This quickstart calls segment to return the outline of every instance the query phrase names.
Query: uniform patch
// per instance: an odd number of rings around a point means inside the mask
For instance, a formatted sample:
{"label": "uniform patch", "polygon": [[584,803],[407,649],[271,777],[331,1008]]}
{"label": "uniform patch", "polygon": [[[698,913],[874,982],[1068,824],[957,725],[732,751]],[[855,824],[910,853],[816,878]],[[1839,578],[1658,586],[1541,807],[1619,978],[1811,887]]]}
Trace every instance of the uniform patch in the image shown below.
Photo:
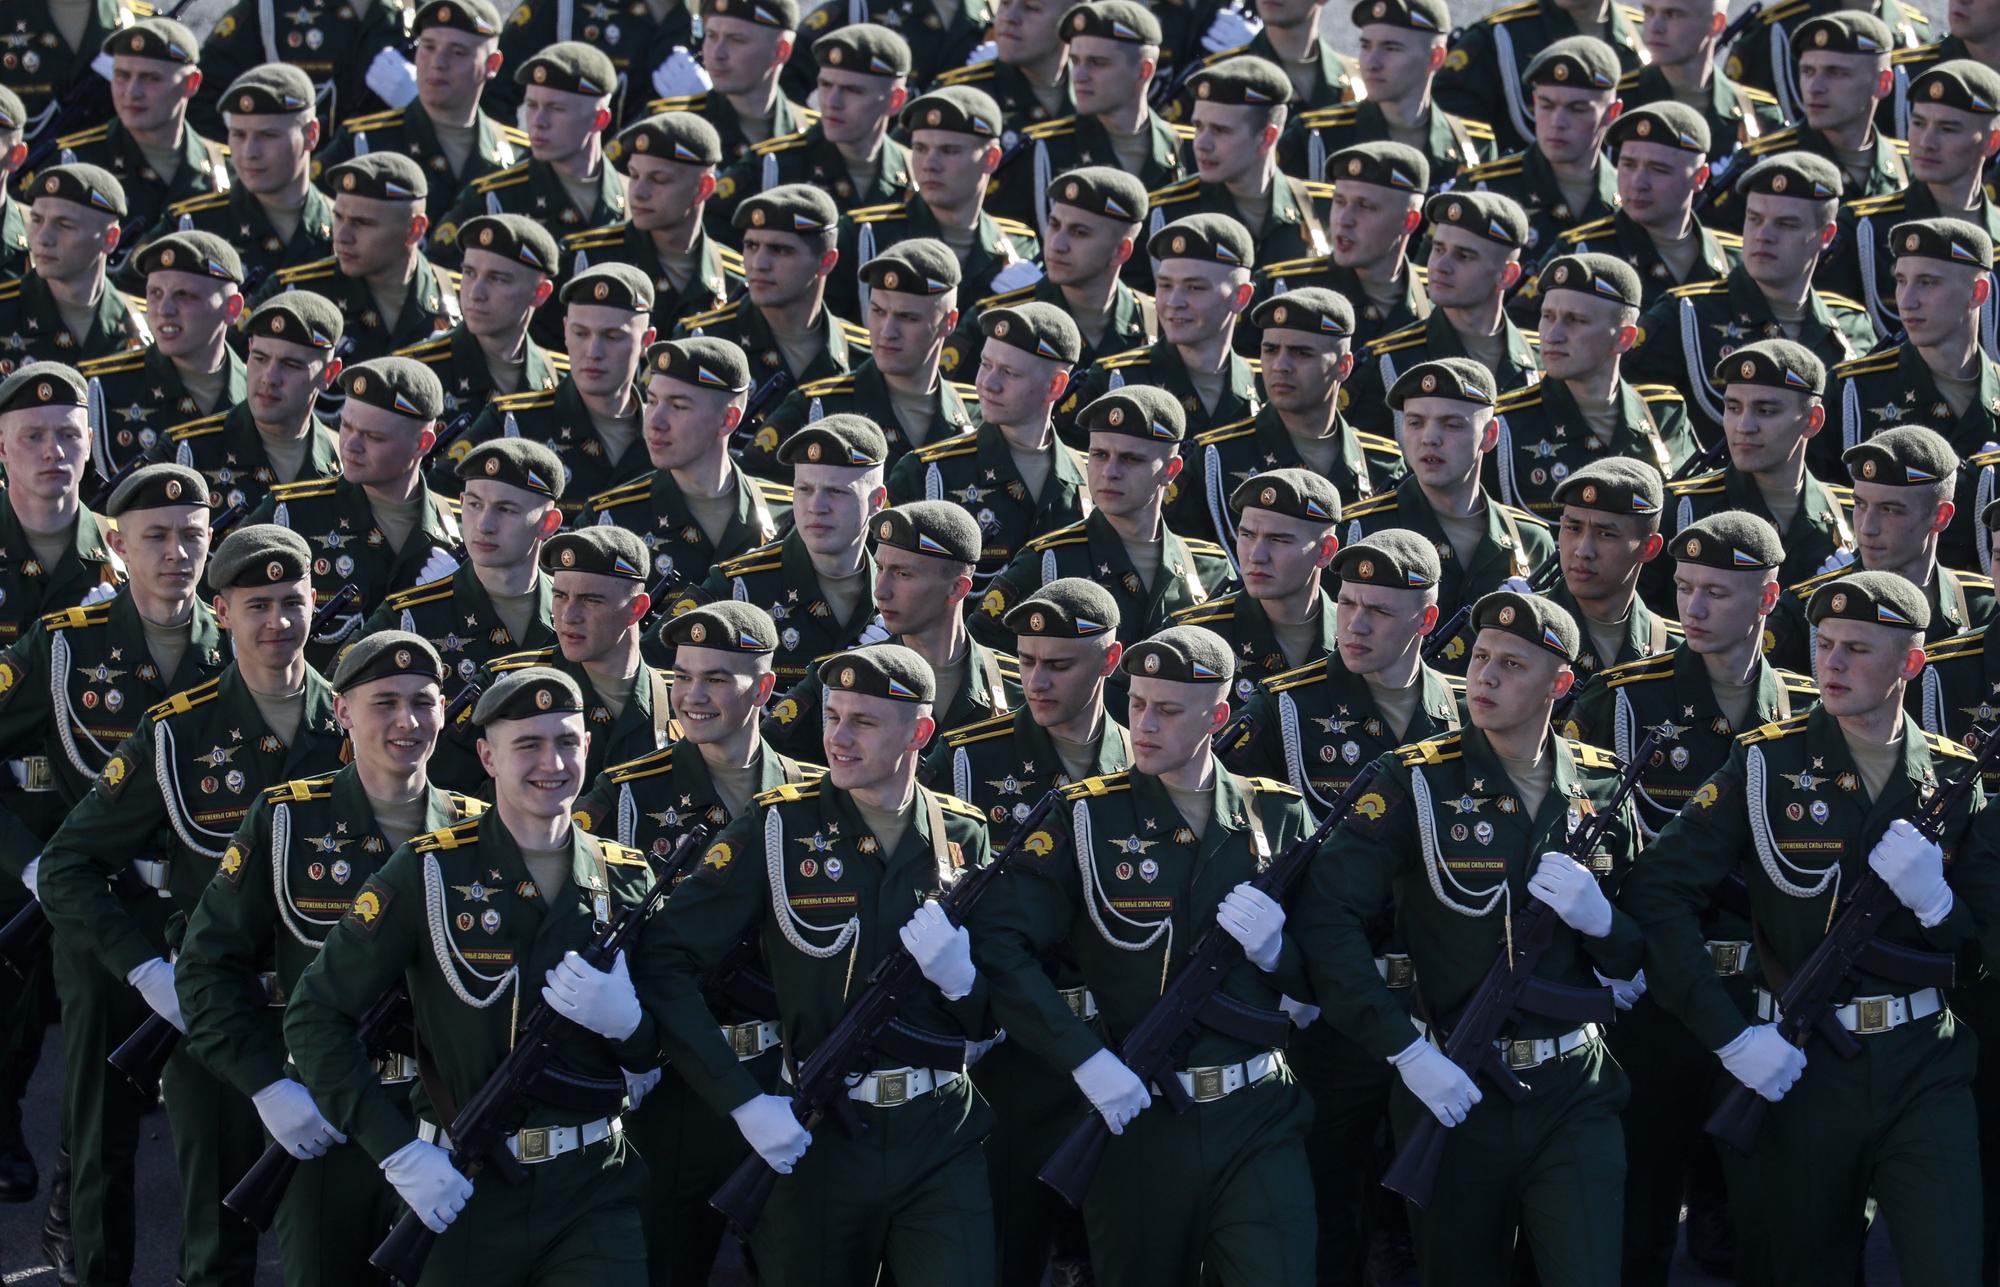
{"label": "uniform patch", "polygon": [[733,852],[727,843],[718,842],[710,847],[703,857],[698,873],[707,879],[720,881],[733,859]]}
{"label": "uniform patch", "polygon": [[356,897],[345,919],[364,935],[371,938],[378,932],[386,911],[393,897],[393,891],[371,879]]}
{"label": "uniform patch", "polygon": [[4,705],[11,701],[21,676],[18,668],[11,662],[0,662],[0,705]]}
{"label": "uniform patch", "polygon": [[245,865],[245,856],[241,848],[232,842],[224,851],[218,865],[218,875],[224,879],[232,886],[240,881]]}
{"label": "uniform patch", "polygon": [[96,783],[98,790],[107,800],[116,800],[131,777],[132,765],[128,757],[120,752],[114,754],[106,763]]}

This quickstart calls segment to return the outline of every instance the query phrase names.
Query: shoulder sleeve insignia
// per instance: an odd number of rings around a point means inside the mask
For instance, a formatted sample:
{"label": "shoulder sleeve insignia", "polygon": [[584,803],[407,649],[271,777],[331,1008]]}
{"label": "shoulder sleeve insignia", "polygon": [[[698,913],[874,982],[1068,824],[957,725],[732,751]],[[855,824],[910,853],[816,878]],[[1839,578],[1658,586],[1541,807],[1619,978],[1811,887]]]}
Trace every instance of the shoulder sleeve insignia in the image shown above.
{"label": "shoulder sleeve insignia", "polygon": [[393,898],[393,890],[372,876],[355,899],[344,920],[370,939],[378,933],[386,910]]}

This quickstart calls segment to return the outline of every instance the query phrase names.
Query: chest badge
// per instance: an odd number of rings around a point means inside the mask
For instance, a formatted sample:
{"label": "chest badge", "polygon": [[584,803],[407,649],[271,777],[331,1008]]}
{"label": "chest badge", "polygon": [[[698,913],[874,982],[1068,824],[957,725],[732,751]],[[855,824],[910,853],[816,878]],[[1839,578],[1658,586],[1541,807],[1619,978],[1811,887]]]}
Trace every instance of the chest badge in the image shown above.
{"label": "chest badge", "polygon": [[1814,792],[1828,781],[1827,777],[1808,771],[1802,771],[1798,773],[1782,773],[1778,775],[1790,782],[1796,790],[1806,792]]}
{"label": "chest badge", "polygon": [[1121,839],[1114,839],[1110,842],[1118,852],[1129,854],[1144,854],[1160,842],[1156,840],[1144,840],[1135,833]]}
{"label": "chest badge", "polygon": [[209,751],[195,757],[194,762],[205,767],[212,768],[219,767],[230,762],[241,747],[224,747],[217,745]]}
{"label": "chest badge", "polygon": [[[467,885],[456,885],[452,887],[462,898],[475,903],[488,903],[500,890],[495,887],[490,887],[480,882],[476,881]],[[497,913],[488,913],[494,916],[497,922]]]}
{"label": "chest badge", "polygon": [[332,833],[314,838],[308,838],[307,842],[315,853],[336,854],[353,842],[352,838],[340,837]]}
{"label": "chest badge", "polygon": [[825,854],[832,850],[833,842],[828,833],[837,834],[837,827],[829,827],[825,831],[817,830],[809,836],[798,838],[797,842],[806,847],[814,854]]}

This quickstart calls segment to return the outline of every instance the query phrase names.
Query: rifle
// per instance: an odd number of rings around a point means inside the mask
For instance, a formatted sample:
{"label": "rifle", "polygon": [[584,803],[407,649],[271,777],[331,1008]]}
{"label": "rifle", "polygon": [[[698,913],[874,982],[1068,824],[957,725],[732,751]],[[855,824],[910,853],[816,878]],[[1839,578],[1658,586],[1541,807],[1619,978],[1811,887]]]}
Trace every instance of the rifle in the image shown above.
{"label": "rifle", "polygon": [[[1949,987],[1956,981],[1953,957],[1890,945],[1874,937],[1884,922],[1903,906],[1889,885],[1870,869],[1856,887],[1826,934],[1777,997],[1779,1034],[1801,1048],[1817,1033],[1842,1061],[1861,1055],[1862,1045],[1834,1017],[1836,992],[1864,971],[1915,985]],[[1931,842],[1941,844],[1951,812],[1966,802],[1984,774],[2000,763],[2000,736],[1989,730],[1973,768],[1933,795],[1912,823]],[[1746,1154],[1752,1150],[1769,1104],[1746,1086],[1733,1083],[1705,1124],[1707,1133]]]}
{"label": "rifle", "polygon": [[108,500],[111,495],[127,478],[149,463],[142,454],[133,456],[107,478],[102,478],[101,485],[96,488],[93,506],[99,505]]}
{"label": "rifle", "polygon": [[1668,479],[1669,483],[1680,482],[1721,466],[1728,458],[1727,436],[1720,436],[1715,443],[1703,448],[1693,455]]}
{"label": "rifle", "polygon": [[470,713],[484,689],[477,683],[467,682],[447,705],[443,713],[441,726],[445,734],[462,747],[470,749],[476,739],[474,733],[475,726],[470,719]]}
{"label": "rifle", "polygon": [[[860,995],[832,1031],[797,1068],[790,1107],[809,1132],[831,1114],[852,1137],[867,1129],[847,1095],[847,1079],[886,1038],[930,1040],[896,1019],[906,1000],[925,979],[919,966],[907,950],[899,946],[874,966]],[[939,902],[952,925],[963,925],[979,899],[1061,799],[1061,790],[1050,790],[1022,820],[1009,844],[985,866],[964,872]],[[712,1197],[710,1205],[725,1216],[739,1237],[747,1237],[755,1225],[778,1177],[759,1155],[751,1154]],[[963,1042],[956,1043],[963,1064]]]}
{"label": "rifle", "polygon": [[[522,1025],[514,1046],[489,1078],[456,1115],[450,1125],[451,1162],[468,1178],[476,1180],[486,1169],[493,1169],[509,1184],[525,1183],[527,1172],[507,1145],[526,1108],[527,1095],[555,1054],[555,1042],[567,1031],[582,1031],[545,1003],[539,1003]],[[614,922],[578,954],[593,968],[608,970],[621,949],[672,891],[678,873],[692,863],[709,830],[699,823],[682,836],[661,867],[655,870],[655,880],[640,903],[623,908]],[[388,1235],[369,1257],[371,1266],[405,1284],[418,1282],[436,1236],[414,1212],[405,1210]]]}
{"label": "rifle", "polygon": [[[1119,1045],[1118,1056],[1141,1080],[1156,1087],[1174,1113],[1186,1113],[1194,1102],[1175,1074],[1174,1054],[1198,1025],[1260,1044],[1281,1045],[1288,1021],[1281,1016],[1274,1032],[1261,1032],[1263,1015],[1221,994],[1223,980],[1244,958],[1242,946],[1217,926],[1211,926],[1194,945],[1187,959],[1160,996]],[[1037,1177],[1073,1207],[1080,1208],[1097,1171],[1111,1133],[1102,1116],[1094,1110],[1086,1113],[1043,1166]],[[1312,833],[1297,840],[1249,882],[1259,891],[1282,903],[1316,855],[1374,780],[1379,767],[1371,762],[1353,779]]]}
{"label": "rifle", "polygon": [[796,378],[788,367],[781,366],[779,370],[754,387],[748,397],[741,422],[742,426],[752,426],[763,412],[789,392],[796,383]]}
{"label": "rifle", "polygon": [[[1495,1043],[1524,1013],[1570,1021],[1608,1023],[1615,1013],[1609,988],[1574,986],[1537,978],[1534,973],[1553,941],[1560,920],[1551,906],[1531,897],[1525,910],[1513,914],[1499,955],[1441,1043],[1446,1056],[1472,1079],[1487,1081],[1511,1101],[1519,1102],[1531,1090],[1508,1066]],[[1428,1205],[1444,1150],[1446,1127],[1427,1111],[1420,1116],[1383,1177],[1383,1185],[1422,1207]],[[1563,851],[1573,860],[1582,861],[1611,827],[1648,766],[1661,737],[1656,731],[1644,739],[1623,771],[1610,801],[1572,831]]]}
{"label": "rifle", "polygon": [[420,465],[420,471],[429,469],[437,459],[440,453],[444,451],[469,428],[475,418],[474,410],[466,410],[461,412],[445,425],[426,452]]}
{"label": "rifle", "polygon": [[[1463,633],[1470,620],[1473,604],[1469,602],[1462,604],[1441,628],[1433,631],[1422,647],[1422,659],[1426,665],[1435,663]],[[1561,576],[1560,555],[1552,554],[1534,568],[1526,579],[1530,593],[1544,594],[1557,583]]]}
{"label": "rifle", "polygon": [[210,527],[211,547],[225,535],[229,529],[242,521],[249,512],[244,502],[239,501],[230,505],[212,518]]}
{"label": "rifle", "polygon": [[668,600],[675,591],[691,587],[693,583],[676,571],[670,570],[661,575],[648,590],[650,605],[638,624],[639,633],[644,637],[668,611]]}

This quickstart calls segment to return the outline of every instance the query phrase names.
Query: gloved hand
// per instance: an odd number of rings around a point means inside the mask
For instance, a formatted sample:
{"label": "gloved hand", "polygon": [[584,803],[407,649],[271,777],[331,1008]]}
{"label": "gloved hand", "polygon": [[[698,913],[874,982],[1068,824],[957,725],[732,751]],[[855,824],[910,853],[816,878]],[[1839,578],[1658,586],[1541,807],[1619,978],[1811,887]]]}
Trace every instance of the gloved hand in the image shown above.
{"label": "gloved hand", "polygon": [[1600,983],[1612,990],[1615,1008],[1620,1011],[1630,1011],[1647,990],[1643,968],[1630,980],[1610,978],[1593,969],[1593,973]]}
{"label": "gloved hand", "polygon": [[1277,967],[1286,916],[1282,906],[1246,881],[1242,882],[1225,895],[1218,906],[1216,916],[1217,924],[1243,947],[1246,957],[1263,972],[1269,973]]}
{"label": "gloved hand", "polygon": [[116,597],[119,589],[116,585],[100,582],[89,590],[79,602],[79,606],[87,607],[104,602]]}
{"label": "gloved hand", "polygon": [[1892,890],[1901,903],[1915,913],[1921,925],[1928,928],[1941,922],[1953,908],[1953,893],[1944,876],[1942,850],[1925,837],[1907,820],[1899,818],[1893,821],[1871,850],[1868,859],[1869,866]]}
{"label": "gloved hand", "polygon": [[966,1045],[965,1065],[969,1068],[974,1065],[995,1047],[1007,1040],[1007,1034],[1004,1028],[996,1031],[993,1037],[983,1040],[967,1040]]}
{"label": "gloved hand", "polygon": [[91,59],[90,68],[108,82],[112,81],[114,74],[114,59],[108,54],[100,53]]}
{"label": "gloved hand", "polygon": [[1072,1077],[1091,1104],[1103,1117],[1112,1134],[1121,1135],[1127,1124],[1151,1104],[1151,1095],[1142,1081],[1110,1049],[1101,1049],[1072,1071]]}
{"label": "gloved hand", "polygon": [[1009,263],[992,277],[991,292],[997,294],[1040,283],[1044,275],[1040,267],[1030,261],[1018,259]]}
{"label": "gloved hand", "polygon": [[472,1182],[455,1168],[446,1149],[419,1139],[410,1142],[381,1163],[379,1167],[410,1210],[434,1233],[441,1233],[462,1211],[473,1192]]}
{"label": "gloved hand", "polygon": [[987,40],[974,48],[966,60],[968,66],[997,60],[998,54],[997,42],[991,40]]}
{"label": "gloved hand", "polygon": [[459,563],[448,551],[441,547],[434,547],[419,572],[416,584],[423,584],[452,576],[458,569]]}
{"label": "gloved hand", "polygon": [[864,629],[855,642],[854,647],[863,647],[889,641],[895,637],[888,629],[882,617],[878,614]]}
{"label": "gloved hand", "polygon": [[660,1082],[662,1075],[662,1069],[657,1067],[643,1073],[634,1073],[628,1070],[621,1069],[626,1086],[628,1111],[637,1110],[645,1098]]}
{"label": "gloved hand", "polygon": [[165,959],[156,957],[142,963],[128,973],[127,982],[138,991],[151,1009],[184,1034],[186,1029],[175,987],[175,974],[173,965]]}
{"label": "gloved hand", "polygon": [[1501,583],[1499,589],[1522,594],[1532,594],[1533,590],[1528,578],[1520,576],[1510,576]]}
{"label": "gloved hand", "polygon": [[1548,851],[1542,854],[1537,869],[1528,882],[1529,894],[1553,908],[1565,924],[1587,937],[1598,938],[1609,933],[1612,923],[1612,908],[1589,869],[1560,852]]}
{"label": "gloved hand", "polygon": [[385,47],[379,51],[365,73],[365,81],[369,89],[394,109],[403,109],[416,97],[418,90],[414,65],[394,49]]}
{"label": "gloved hand", "polygon": [[1856,560],[1856,553],[1850,549],[1840,548],[1833,551],[1816,569],[1815,575],[1822,575],[1833,572],[1851,565]]}
{"label": "gloved hand", "polygon": [[288,1078],[280,1078],[252,1095],[252,1102],[267,1131],[278,1144],[294,1157],[302,1160],[323,1156],[335,1142],[344,1143],[348,1138],[332,1126],[319,1111],[309,1091],[302,1084]]}
{"label": "gloved hand", "polygon": [[1807,1062],[1805,1053],[1781,1036],[1774,1023],[1749,1026],[1726,1045],[1715,1052],[1728,1072],[1746,1087],[1768,1101],[1777,1103],[1798,1080]]}
{"label": "gloved hand", "polygon": [[1469,1114],[1470,1108],[1482,1101],[1483,1095],[1471,1078],[1427,1039],[1420,1038],[1390,1059],[1408,1089],[1430,1110],[1440,1123],[1448,1128],[1463,1122]]}
{"label": "gloved hand", "polygon": [[675,46],[670,54],[652,73],[652,85],[658,96],[667,98],[690,97],[707,93],[712,87],[712,81],[705,69],[695,60],[685,46]]}
{"label": "gloved hand", "polygon": [[1237,7],[1220,10],[1202,39],[1202,48],[1210,54],[1247,45],[1264,28],[1261,20]]}
{"label": "gloved hand", "polygon": [[38,890],[38,871],[40,855],[31,859],[22,872],[21,881],[32,896],[39,897]]}
{"label": "gloved hand", "polygon": [[746,1140],[765,1162],[780,1175],[790,1174],[811,1143],[811,1136],[793,1113],[790,1098],[762,1093],[731,1110],[731,1115]]}
{"label": "gloved hand", "polygon": [[601,971],[590,965],[572,950],[567,952],[557,966],[546,973],[542,997],[556,1011],[582,1027],[618,1042],[626,1039],[640,1026],[641,1011],[623,951],[615,957],[609,970]]}
{"label": "gloved hand", "polygon": [[1295,1026],[1302,1030],[1318,1020],[1322,1012],[1320,1007],[1295,1000],[1287,995],[1281,995],[1279,1003],[1282,1010],[1288,1015]]}
{"label": "gloved hand", "polygon": [[936,900],[926,900],[899,933],[903,946],[917,962],[926,979],[933,983],[948,1000],[956,1001],[970,993],[977,976],[971,957],[969,935],[963,927],[953,925]]}

